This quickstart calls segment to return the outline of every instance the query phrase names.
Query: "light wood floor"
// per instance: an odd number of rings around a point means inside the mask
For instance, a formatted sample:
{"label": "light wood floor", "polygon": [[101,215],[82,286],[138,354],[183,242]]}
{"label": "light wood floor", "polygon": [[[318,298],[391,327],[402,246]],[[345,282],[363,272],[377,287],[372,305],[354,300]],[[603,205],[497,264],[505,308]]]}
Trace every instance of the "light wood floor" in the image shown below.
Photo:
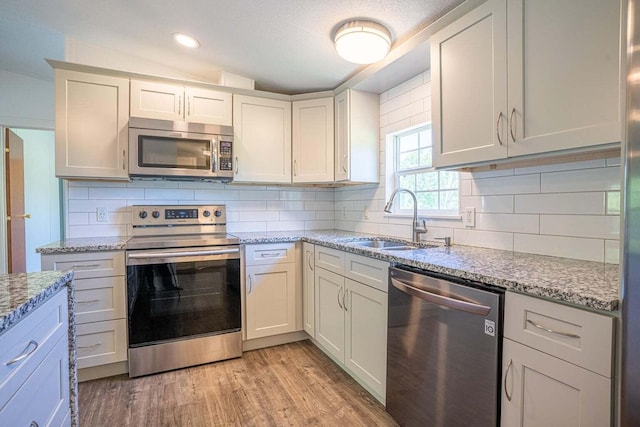
{"label": "light wood floor", "polygon": [[113,426],[309,426],[398,426],[379,403],[308,340],[296,343],[247,352],[241,358],[133,379],[125,375],[81,383],[79,387],[79,403],[80,427]]}

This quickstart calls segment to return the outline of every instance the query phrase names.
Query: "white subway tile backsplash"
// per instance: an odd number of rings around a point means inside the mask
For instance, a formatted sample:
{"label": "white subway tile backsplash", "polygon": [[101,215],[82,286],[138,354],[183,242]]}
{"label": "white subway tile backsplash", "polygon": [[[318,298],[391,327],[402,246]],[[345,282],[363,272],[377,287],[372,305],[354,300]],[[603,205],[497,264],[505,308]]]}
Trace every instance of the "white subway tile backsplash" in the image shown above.
{"label": "white subway tile backsplash", "polygon": [[237,212],[237,221],[246,222],[269,221],[279,221],[279,212],[271,211],[243,211],[241,212]]}
{"label": "white subway tile backsplash", "polygon": [[597,160],[580,161],[568,163],[555,164],[541,165],[515,169],[515,174],[518,175],[522,174],[543,173],[561,171],[565,171],[582,169],[599,168],[605,166],[605,159],[595,159]]}
{"label": "white subway tile backsplash", "polygon": [[605,240],[605,263],[620,264],[620,240]]}
{"label": "white subway tile backsplash", "polygon": [[585,192],[581,193],[559,193],[515,195],[515,213],[562,214],[580,214],[603,215],[605,212],[605,192]]}
{"label": "white subway tile backsplash", "polygon": [[381,105],[389,103],[393,99],[412,91],[417,88],[426,86],[430,88],[431,82],[424,83],[424,79],[423,72],[394,87],[385,92],[386,96],[385,97],[386,103],[381,101]]}
{"label": "white subway tile backsplash", "polygon": [[66,236],[68,238],[96,237],[97,236],[106,237],[127,236],[127,225],[117,224],[108,224],[106,225],[86,225],[68,226]]}
{"label": "white subway tile backsplash", "polygon": [[471,172],[470,174],[472,179],[493,178],[497,177],[510,176],[514,175],[514,169],[497,169],[499,170],[494,170],[479,172]]}
{"label": "white subway tile backsplash", "polygon": [[540,234],[553,235],[583,237],[606,239],[619,239],[619,234],[620,222],[618,216],[586,215],[540,215]]}
{"label": "white subway tile backsplash", "polygon": [[120,209],[126,209],[126,201],[122,200],[68,200],[68,207],[67,212],[71,213],[78,212],[90,212],[95,213],[97,207],[105,207],[109,210],[114,211]]}
{"label": "white subway tile backsplash", "polygon": [[194,189],[162,188],[145,188],[144,193],[144,198],[147,200],[165,200],[169,199],[186,200],[194,200]]}
{"label": "white subway tile backsplash", "polygon": [[72,226],[79,225],[87,225],[89,224],[88,213],[69,213],[67,217],[67,224]]}
{"label": "white subway tile backsplash", "polygon": [[280,221],[278,222],[267,222],[267,227],[266,231],[300,231],[305,230],[305,221]]}
{"label": "white subway tile backsplash", "polygon": [[620,190],[621,179],[619,167],[607,167],[603,168],[589,169],[548,173],[541,174],[541,192],[545,193],[562,192],[606,191],[615,190]]}
{"label": "white subway tile backsplash", "polygon": [[238,200],[254,200],[258,201],[267,200],[280,200],[280,191],[238,191]]}
{"label": "white subway tile backsplash", "polygon": [[480,230],[510,232],[533,233],[539,233],[539,215],[515,214],[502,214],[476,213],[476,224],[475,229]]}
{"label": "white subway tile backsplash", "polygon": [[93,188],[89,188],[89,198],[94,200],[101,199],[113,199],[117,200],[128,199],[140,199],[145,197],[145,190],[141,188],[133,188],[111,187],[97,187]]}
{"label": "white subway tile backsplash", "polygon": [[214,201],[222,201],[237,200],[239,199],[237,190],[216,190],[196,189],[194,192],[194,201],[197,201],[199,203],[204,203]]}
{"label": "white subway tile backsplash", "polygon": [[292,211],[290,210],[304,210],[304,201],[267,201],[267,210],[275,210],[277,211],[284,210]]}
{"label": "white subway tile backsplash", "polygon": [[230,201],[226,203],[228,211],[267,211],[267,201]]}
{"label": "white subway tile backsplash", "polygon": [[512,176],[489,178],[476,179],[472,180],[472,195],[491,195],[540,193],[540,175],[536,174],[531,175]]}
{"label": "white subway tile backsplash", "polygon": [[227,225],[227,231],[232,234],[238,232],[267,232],[267,222],[261,221],[257,221],[255,222],[229,222]]}
{"label": "white subway tile backsplash", "polygon": [[477,246],[502,250],[513,250],[513,234],[511,233],[490,231],[483,231],[468,229],[453,229],[453,240],[452,244],[456,244],[472,246]]}
{"label": "white subway tile backsplash", "polygon": [[67,189],[67,198],[70,199],[88,199],[89,197],[89,192],[87,187],[75,187],[69,186]]}
{"label": "white subway tile backsplash", "polygon": [[305,230],[319,230],[326,229],[324,230],[334,229],[335,225],[333,220],[317,220],[315,221],[305,221]]}
{"label": "white subway tile backsplash", "polygon": [[514,251],[521,252],[585,260],[589,261],[604,262],[604,241],[600,239],[577,238],[573,237],[554,236],[527,234],[514,234]]}
{"label": "white subway tile backsplash", "polygon": [[514,213],[514,195],[498,195],[496,196],[466,196],[460,197],[460,204],[461,210],[468,207],[474,207],[477,213]]}
{"label": "white subway tile backsplash", "polygon": [[613,157],[615,158],[610,158],[606,159],[606,166],[620,166],[621,164],[621,157]]}

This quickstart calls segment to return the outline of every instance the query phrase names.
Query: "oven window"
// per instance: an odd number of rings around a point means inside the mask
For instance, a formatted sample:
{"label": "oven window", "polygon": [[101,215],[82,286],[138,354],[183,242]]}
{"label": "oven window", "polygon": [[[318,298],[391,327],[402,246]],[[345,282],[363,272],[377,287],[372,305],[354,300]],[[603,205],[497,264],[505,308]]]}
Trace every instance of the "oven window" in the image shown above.
{"label": "oven window", "polygon": [[129,313],[129,346],[134,347],[189,337],[209,335],[241,330],[240,277],[239,273],[240,263],[238,259],[225,260],[188,262],[131,266],[127,267],[127,278]]}
{"label": "oven window", "polygon": [[140,135],[138,138],[138,166],[145,167],[178,168],[183,169],[210,170],[210,141],[199,139],[181,139],[162,137]]}

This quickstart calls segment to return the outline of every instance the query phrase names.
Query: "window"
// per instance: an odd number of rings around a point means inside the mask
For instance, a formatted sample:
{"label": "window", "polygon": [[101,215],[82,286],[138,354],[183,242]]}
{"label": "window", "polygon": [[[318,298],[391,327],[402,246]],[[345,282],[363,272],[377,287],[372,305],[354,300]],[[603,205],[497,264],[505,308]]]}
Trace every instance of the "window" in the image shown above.
{"label": "window", "polygon": [[[394,163],[394,188],[404,188],[414,192],[418,202],[418,210],[424,215],[459,215],[459,180],[457,172],[447,171],[435,171],[432,166],[432,134],[430,125],[426,125],[397,134],[393,136]],[[411,196],[405,192],[398,194],[395,204],[397,213],[413,213],[413,202]]]}

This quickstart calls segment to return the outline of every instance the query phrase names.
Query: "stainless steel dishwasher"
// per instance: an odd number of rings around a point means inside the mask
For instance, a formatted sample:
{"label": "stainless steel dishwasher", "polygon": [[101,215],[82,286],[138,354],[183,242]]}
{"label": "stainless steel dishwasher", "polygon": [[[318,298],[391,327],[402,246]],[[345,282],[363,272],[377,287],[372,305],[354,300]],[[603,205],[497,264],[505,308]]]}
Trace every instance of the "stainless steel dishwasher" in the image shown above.
{"label": "stainless steel dishwasher", "polygon": [[401,426],[440,427],[471,426],[478,427],[499,425],[502,324],[504,290],[475,282],[403,266],[389,268],[390,283],[388,297],[387,380],[386,409]]}

